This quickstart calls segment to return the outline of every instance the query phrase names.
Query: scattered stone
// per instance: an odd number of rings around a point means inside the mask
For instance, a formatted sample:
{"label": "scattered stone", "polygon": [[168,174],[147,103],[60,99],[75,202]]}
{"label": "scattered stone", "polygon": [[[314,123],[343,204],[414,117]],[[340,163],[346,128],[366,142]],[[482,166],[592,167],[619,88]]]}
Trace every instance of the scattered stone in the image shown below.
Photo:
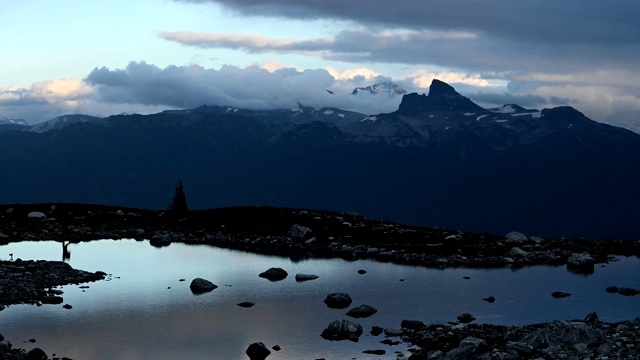
{"label": "scattered stone", "polygon": [[313,280],[314,280],[320,277],[318,275],[308,274],[303,274],[299,273],[295,275],[295,279],[297,282],[301,282]]}
{"label": "scattered stone", "polygon": [[557,298],[563,298],[571,296],[571,294],[569,293],[557,291],[551,294],[552,297]]}
{"label": "scattered stone", "polygon": [[605,291],[609,293],[617,293],[619,290],[620,289],[616,286],[610,286],[605,288]]}
{"label": "scattered stone", "polygon": [[285,279],[288,275],[288,274],[284,269],[280,268],[271,268],[261,273],[260,272],[259,277],[269,279],[267,280],[273,281],[277,281]]}
{"label": "scattered stone", "polygon": [[505,236],[505,240],[508,242],[523,242],[528,240],[527,236],[524,235],[524,234],[514,231],[509,233]]}
{"label": "scattered stone", "polygon": [[406,320],[406,319],[401,321],[401,328],[406,329],[417,330],[422,328],[426,326],[425,325],[422,321],[416,320]]}
{"label": "scattered stone", "polygon": [[529,254],[529,253],[523,250],[518,247],[513,247],[510,251],[508,255],[509,256],[514,258],[518,257],[522,257],[523,258],[528,256]]}
{"label": "scattered stone", "polygon": [[63,304],[63,308],[68,309],[72,309],[73,307],[73,306],[69,304],[65,304],[64,306]]}
{"label": "scattered stone", "polygon": [[330,308],[342,309],[348,307],[352,303],[352,299],[348,294],[344,293],[332,293],[328,295],[324,301],[325,304]]}
{"label": "scattered stone", "polygon": [[302,239],[309,233],[313,231],[310,228],[302,226],[298,224],[294,224],[290,229],[287,234],[293,238]]}
{"label": "scattered stone", "polygon": [[468,313],[464,313],[458,316],[457,315],[457,320],[461,323],[468,323],[474,321],[476,318],[472,315]]}
{"label": "scattered stone", "polygon": [[29,213],[28,213],[27,217],[29,218],[44,219],[46,218],[46,216],[45,214],[41,212],[34,211]]}
{"label": "scattered stone", "polygon": [[271,348],[276,351],[280,351],[281,349],[282,348],[278,345],[275,345]]}
{"label": "scattered stone", "polygon": [[491,296],[487,297],[482,299],[482,300],[490,303],[494,303],[496,299],[495,298],[494,296]]}
{"label": "scattered stone", "polygon": [[636,296],[634,295],[640,294],[640,290],[639,290],[632,288],[620,287],[622,288],[618,288],[618,292],[620,295],[627,296]]}
{"label": "scattered stone", "polygon": [[256,304],[252,302],[240,302],[242,303],[239,303],[236,305],[244,308],[249,308],[254,306]]}
{"label": "scattered stone", "polygon": [[387,328],[385,329],[384,330],[384,334],[387,336],[401,336],[405,334],[405,330],[403,329],[399,329]]}
{"label": "scattered stone", "polygon": [[381,349],[377,349],[379,350],[364,350],[363,353],[367,354],[378,355],[382,355],[386,354],[386,351]]}
{"label": "scattered stone", "polygon": [[249,356],[250,360],[263,360],[271,354],[271,351],[261,342],[256,342],[258,343],[253,343],[247,348],[246,353]]}
{"label": "scattered stone", "polygon": [[368,272],[365,270],[361,269],[357,271],[357,273],[363,275],[361,274],[365,274]]}
{"label": "scattered stone", "polygon": [[379,336],[385,330],[381,327],[377,326],[372,326],[370,333],[373,336]]}
{"label": "scattered stone", "polygon": [[362,326],[359,324],[346,319],[334,321],[323,331],[321,335],[324,339],[337,341],[342,340],[349,340],[357,342],[359,338],[363,331]]}
{"label": "scattered stone", "polygon": [[349,310],[345,315],[357,318],[364,318],[369,317],[376,313],[378,310],[371,306],[366,304],[364,304]]}
{"label": "scattered stone", "polygon": [[400,341],[397,341],[389,339],[385,339],[381,341],[380,342],[380,343],[391,346],[394,346],[400,344]]}
{"label": "scattered stone", "polygon": [[200,278],[194,278],[190,284],[190,288],[193,294],[201,294],[205,293],[210,292],[219,287],[208,280]]}

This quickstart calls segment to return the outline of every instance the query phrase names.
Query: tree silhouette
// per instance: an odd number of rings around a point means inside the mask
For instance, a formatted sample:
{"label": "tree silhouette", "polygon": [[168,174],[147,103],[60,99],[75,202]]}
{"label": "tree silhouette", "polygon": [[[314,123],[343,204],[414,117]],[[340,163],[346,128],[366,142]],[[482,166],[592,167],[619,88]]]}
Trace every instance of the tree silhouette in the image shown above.
{"label": "tree silhouette", "polygon": [[168,207],[168,212],[172,214],[179,215],[183,214],[189,211],[182,181],[180,179],[179,182],[175,189],[172,201]]}

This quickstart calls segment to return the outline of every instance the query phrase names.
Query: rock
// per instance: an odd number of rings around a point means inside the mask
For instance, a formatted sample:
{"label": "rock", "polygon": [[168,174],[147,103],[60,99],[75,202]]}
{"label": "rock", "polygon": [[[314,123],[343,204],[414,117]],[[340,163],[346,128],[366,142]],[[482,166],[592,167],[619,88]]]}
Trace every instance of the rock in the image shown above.
{"label": "rock", "polygon": [[496,299],[494,298],[496,297],[490,296],[488,297],[482,299],[482,300],[490,303],[494,303]]}
{"label": "rock", "polygon": [[524,336],[519,342],[531,346],[535,349],[545,347],[572,346],[579,343],[592,344],[605,340],[606,338],[601,330],[594,329],[586,323],[559,323],[559,326],[551,329],[545,328],[537,330]]}
{"label": "rock", "polygon": [[461,341],[458,347],[448,352],[446,356],[446,360],[458,360],[477,359],[477,356],[483,354],[487,352],[488,348],[486,341],[476,338],[471,337],[467,337]]}
{"label": "rock", "polygon": [[256,304],[252,302],[240,302],[242,303],[238,303],[237,305],[244,308],[249,308],[254,306]]}
{"label": "rock", "polygon": [[510,251],[508,255],[508,256],[513,257],[526,257],[530,254],[529,253],[523,250],[518,247],[513,247]]}
{"label": "rock", "polygon": [[72,309],[73,307],[72,305],[66,304],[62,306],[64,307],[62,308],[68,309]]}
{"label": "rock", "polygon": [[288,275],[288,274],[284,269],[280,268],[270,268],[264,272],[259,274],[259,277],[269,279],[267,280],[273,281],[277,281],[285,279]]}
{"label": "rock", "polygon": [[190,288],[193,294],[202,294],[208,292],[210,292],[218,287],[218,286],[209,281],[205,279],[199,278],[194,278],[190,284]]}
{"label": "rock", "polygon": [[348,294],[344,293],[330,293],[323,302],[330,308],[340,309],[348,307],[352,302],[352,300]]}
{"label": "rock", "polygon": [[629,296],[634,296],[638,294],[640,294],[640,290],[635,289],[631,288],[621,287],[622,288],[618,288],[618,292],[620,295]]}
{"label": "rock", "polygon": [[385,329],[384,330],[384,334],[387,336],[400,336],[404,335],[405,332],[404,329],[399,329],[387,328]]}
{"label": "rock", "polygon": [[379,336],[385,330],[381,327],[377,326],[372,326],[370,333],[373,336]]}
{"label": "rock", "polygon": [[45,219],[46,217],[45,213],[34,211],[29,213],[28,213],[27,217],[30,218]]}
{"label": "rock", "polygon": [[505,240],[508,242],[523,242],[528,240],[527,236],[524,235],[524,234],[514,231],[509,233],[505,236]]}
{"label": "rock", "polygon": [[406,320],[406,319],[401,321],[401,328],[406,329],[417,330],[422,328],[426,325],[421,321],[417,320]]}
{"label": "rock", "polygon": [[149,241],[150,245],[154,246],[155,247],[160,247],[169,246],[171,243],[172,239],[170,234],[164,232],[158,231],[156,231],[153,235],[151,239]]}
{"label": "rock", "polygon": [[382,355],[386,354],[386,350],[380,349],[376,350],[364,350],[363,353],[365,354]]}
{"label": "rock", "polygon": [[288,231],[288,235],[292,237],[293,238],[303,239],[308,233],[312,232],[313,231],[309,228],[305,227],[298,224],[294,224]]}
{"label": "rock", "polygon": [[63,298],[59,296],[44,296],[41,300],[42,303],[45,304],[60,304],[63,302]]}
{"label": "rock", "polygon": [[377,309],[369,305],[365,304],[364,304],[349,310],[345,315],[357,318],[364,318],[369,317],[377,312]]}
{"label": "rock", "polygon": [[246,353],[249,356],[250,360],[263,360],[271,354],[271,351],[261,342],[256,342],[258,343],[253,343],[247,348]]}
{"label": "rock", "polygon": [[282,348],[278,345],[275,345],[271,348],[276,351],[280,351],[281,349]]}
{"label": "rock", "polygon": [[619,290],[620,289],[616,286],[610,286],[606,288],[605,287],[605,291],[609,293],[617,293]]}
{"label": "rock", "polygon": [[38,348],[32,348],[27,354],[27,359],[30,360],[47,360],[47,355],[42,349]]}
{"label": "rock", "polygon": [[295,279],[297,282],[301,282],[313,280],[314,280],[320,277],[318,275],[308,274],[303,274],[299,273],[295,275]]}
{"label": "rock", "polygon": [[509,350],[514,351],[520,355],[530,355],[533,351],[533,347],[530,345],[517,342],[510,342],[505,347]]}
{"label": "rock", "polygon": [[468,323],[474,321],[476,318],[472,315],[468,313],[464,313],[458,316],[457,317],[458,321],[462,323]]}
{"label": "rock", "polygon": [[588,253],[584,252],[585,253],[573,253],[567,260],[567,265],[577,267],[592,266],[596,263],[592,256]]}
{"label": "rock", "polygon": [[563,298],[571,296],[571,294],[569,293],[557,291],[551,294],[552,297],[557,298]]}
{"label": "rock", "polygon": [[357,271],[357,273],[363,275],[361,274],[365,274],[368,272],[365,270],[361,269]]}
{"label": "rock", "polygon": [[600,322],[600,320],[596,312],[591,312],[583,320],[585,323],[592,324]]}
{"label": "rock", "polygon": [[362,334],[363,330],[361,325],[346,319],[334,321],[323,331],[321,335],[324,339],[331,340],[345,340],[358,341],[359,336]]}

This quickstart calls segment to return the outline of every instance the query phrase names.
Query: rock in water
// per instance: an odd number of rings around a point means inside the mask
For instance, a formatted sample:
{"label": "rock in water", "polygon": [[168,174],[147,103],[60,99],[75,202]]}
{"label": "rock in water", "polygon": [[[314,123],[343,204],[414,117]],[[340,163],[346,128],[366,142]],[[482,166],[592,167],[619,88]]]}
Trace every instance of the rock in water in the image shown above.
{"label": "rock in water", "polygon": [[335,308],[340,309],[348,307],[352,302],[352,300],[348,294],[344,293],[332,293],[328,295],[324,301],[326,305],[330,308]]}
{"label": "rock in water", "polygon": [[46,360],[48,359],[47,355],[42,349],[38,348],[34,348],[28,352],[26,358],[29,360]]}
{"label": "rock in water", "polygon": [[364,304],[349,310],[345,315],[357,318],[365,318],[370,316],[376,313],[378,309],[376,309],[370,305]]}
{"label": "rock in water", "polygon": [[205,279],[199,278],[194,278],[190,284],[190,288],[193,294],[201,294],[212,291],[213,290],[217,288],[217,286],[211,282]]}
{"label": "rock in water", "polygon": [[302,282],[306,281],[313,280],[317,279],[319,276],[317,275],[307,274],[303,274],[299,273],[295,275],[295,280],[298,282]]}
{"label": "rock in water", "polygon": [[410,329],[415,330],[423,328],[425,325],[422,321],[416,320],[408,320],[406,319],[401,321],[401,328],[406,329]]}
{"label": "rock in water", "polygon": [[259,277],[269,279],[267,280],[273,281],[277,281],[285,279],[288,275],[288,274],[284,269],[280,268],[270,268],[264,272],[259,274]]}
{"label": "rock in water", "polygon": [[563,298],[571,296],[571,294],[569,293],[557,291],[552,293],[551,296],[555,298]]}
{"label": "rock in water", "polygon": [[263,360],[272,353],[271,352],[262,342],[258,342],[252,344],[247,348],[246,353],[249,357],[252,360]]}
{"label": "rock in water", "polygon": [[462,323],[468,323],[474,321],[476,318],[472,315],[468,313],[463,313],[457,317],[458,321]]}
{"label": "rock in water", "polygon": [[357,342],[359,338],[363,331],[362,326],[359,324],[346,319],[334,321],[323,331],[321,335],[324,339],[331,340],[349,340]]}

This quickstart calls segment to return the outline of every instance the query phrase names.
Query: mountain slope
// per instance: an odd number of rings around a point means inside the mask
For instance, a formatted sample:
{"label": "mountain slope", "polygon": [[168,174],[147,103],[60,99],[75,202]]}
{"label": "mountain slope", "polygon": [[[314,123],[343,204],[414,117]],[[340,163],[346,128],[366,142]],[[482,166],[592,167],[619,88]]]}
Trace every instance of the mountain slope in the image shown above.
{"label": "mountain slope", "polygon": [[[0,165],[4,173],[0,202],[84,202],[157,209],[166,208],[178,179],[182,179],[191,209],[243,205],[262,205],[356,211],[363,215],[414,224],[499,233],[517,230],[528,235],[640,239],[637,205],[640,201],[640,134],[595,122],[569,107],[529,111],[512,104],[495,109],[482,109],[446,84],[435,81],[428,95],[405,94],[397,112],[370,116],[333,109],[322,111],[254,111],[217,107],[205,107],[146,115],[121,115],[93,121],[82,122],[45,132],[0,132]],[[333,114],[344,114],[344,123],[331,120]]]}

